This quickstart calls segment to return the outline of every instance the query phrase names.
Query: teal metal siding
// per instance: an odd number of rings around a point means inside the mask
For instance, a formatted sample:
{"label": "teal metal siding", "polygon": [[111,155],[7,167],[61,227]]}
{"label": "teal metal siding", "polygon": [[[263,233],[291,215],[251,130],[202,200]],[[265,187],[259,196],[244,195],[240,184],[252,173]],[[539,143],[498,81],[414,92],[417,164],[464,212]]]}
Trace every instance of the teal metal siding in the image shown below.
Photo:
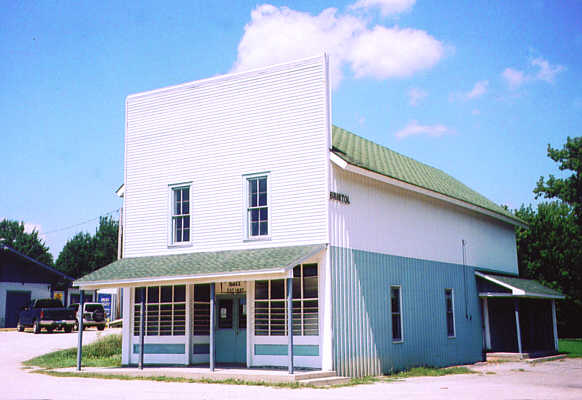
{"label": "teal metal siding", "polygon": [[[158,344],[152,343],[154,344],[144,344],[144,354],[185,354],[185,344]],[[140,344],[133,344],[133,353],[138,354],[140,350]]]}
{"label": "teal metal siding", "polygon": [[[255,355],[288,355],[288,345],[270,344],[255,344]],[[319,356],[319,345],[293,345],[293,356]]]}
{"label": "teal metal siding", "polygon": [[[333,354],[334,368],[340,375],[357,376],[375,375],[421,365],[440,366],[474,362],[482,360],[482,339],[481,314],[473,268],[454,264],[387,255],[330,246],[331,264],[333,323]],[[390,310],[390,288],[393,284],[401,286],[402,308],[403,343],[393,343]],[[454,293],[455,338],[448,338],[444,288],[452,288]]]}

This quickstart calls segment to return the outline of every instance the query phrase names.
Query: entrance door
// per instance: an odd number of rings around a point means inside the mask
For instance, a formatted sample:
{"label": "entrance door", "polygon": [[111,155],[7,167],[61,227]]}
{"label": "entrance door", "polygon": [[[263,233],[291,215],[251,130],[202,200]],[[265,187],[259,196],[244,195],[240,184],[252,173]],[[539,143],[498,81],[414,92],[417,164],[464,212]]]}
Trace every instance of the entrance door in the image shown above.
{"label": "entrance door", "polygon": [[221,295],[217,296],[216,325],[215,329],[216,339],[216,361],[219,363],[229,363],[246,364],[246,295]]}
{"label": "entrance door", "polygon": [[19,314],[23,307],[30,303],[31,295],[31,291],[7,291],[6,296],[5,324],[5,327],[16,327],[18,319]]}

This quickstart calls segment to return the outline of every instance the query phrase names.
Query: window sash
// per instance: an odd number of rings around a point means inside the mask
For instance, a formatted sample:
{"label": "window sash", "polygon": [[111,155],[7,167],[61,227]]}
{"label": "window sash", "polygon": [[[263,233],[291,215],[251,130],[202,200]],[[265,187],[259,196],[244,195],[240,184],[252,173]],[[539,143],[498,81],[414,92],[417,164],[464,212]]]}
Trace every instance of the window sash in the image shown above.
{"label": "window sash", "polygon": [[[134,315],[133,334],[137,337],[140,333],[141,305],[141,291],[145,290],[144,329],[144,336],[181,336],[185,335],[186,312],[185,285],[174,285],[172,286],[153,286],[134,289]],[[171,293],[169,301],[167,299],[169,289]],[[175,301],[178,297],[179,301]]]}
{"label": "window sash", "polygon": [[191,210],[190,203],[190,187],[177,187],[172,189],[172,242],[176,243],[189,242],[191,230],[190,223],[190,214]]}
{"label": "window sash", "polygon": [[247,214],[246,218],[247,222],[247,237],[263,237],[269,235],[269,213],[267,176],[260,176],[258,177],[251,177],[247,178]]}
{"label": "window sash", "polygon": [[[319,309],[317,264],[306,264],[294,267],[292,308],[293,322],[293,336],[319,336]],[[286,336],[288,332],[287,297],[287,286],[285,280],[255,281],[255,294],[257,294],[260,286],[262,294],[266,284],[266,295],[255,296],[255,336]],[[303,276],[304,267],[313,268],[315,265],[315,275]],[[280,288],[281,282],[283,286],[283,296]],[[311,297],[305,297],[307,292]],[[274,285],[276,290],[272,290]]]}

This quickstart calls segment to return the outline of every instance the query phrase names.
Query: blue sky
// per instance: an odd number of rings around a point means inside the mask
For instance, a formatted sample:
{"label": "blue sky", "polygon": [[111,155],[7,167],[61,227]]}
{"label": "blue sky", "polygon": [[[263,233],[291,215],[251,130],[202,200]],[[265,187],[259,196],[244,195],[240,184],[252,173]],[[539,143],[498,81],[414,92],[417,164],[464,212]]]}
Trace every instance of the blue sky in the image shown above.
{"label": "blue sky", "polygon": [[272,2],[112,1],[45,1],[39,2],[5,1],[0,18],[0,109],[1,133],[0,218],[16,219],[38,229],[56,258],[66,240],[79,231],[94,232],[98,216],[119,208],[122,202],[113,194],[123,179],[124,100],[128,94],[312,55],[326,50],[333,60],[333,123],[364,137],[443,170],[494,201],[515,208],[535,201],[531,190],[540,176],[560,172],[546,154],[547,144],[560,148],[568,136],[582,135],[582,1],[530,1],[526,2],[377,0]]}

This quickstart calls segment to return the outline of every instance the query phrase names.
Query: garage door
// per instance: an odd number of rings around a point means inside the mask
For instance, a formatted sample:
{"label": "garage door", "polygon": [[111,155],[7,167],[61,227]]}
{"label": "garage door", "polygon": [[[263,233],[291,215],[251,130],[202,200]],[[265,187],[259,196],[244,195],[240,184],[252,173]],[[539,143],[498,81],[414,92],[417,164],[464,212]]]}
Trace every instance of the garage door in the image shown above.
{"label": "garage door", "polygon": [[16,327],[18,319],[19,312],[21,311],[22,307],[30,303],[31,295],[31,291],[7,291],[6,298],[5,327]]}

